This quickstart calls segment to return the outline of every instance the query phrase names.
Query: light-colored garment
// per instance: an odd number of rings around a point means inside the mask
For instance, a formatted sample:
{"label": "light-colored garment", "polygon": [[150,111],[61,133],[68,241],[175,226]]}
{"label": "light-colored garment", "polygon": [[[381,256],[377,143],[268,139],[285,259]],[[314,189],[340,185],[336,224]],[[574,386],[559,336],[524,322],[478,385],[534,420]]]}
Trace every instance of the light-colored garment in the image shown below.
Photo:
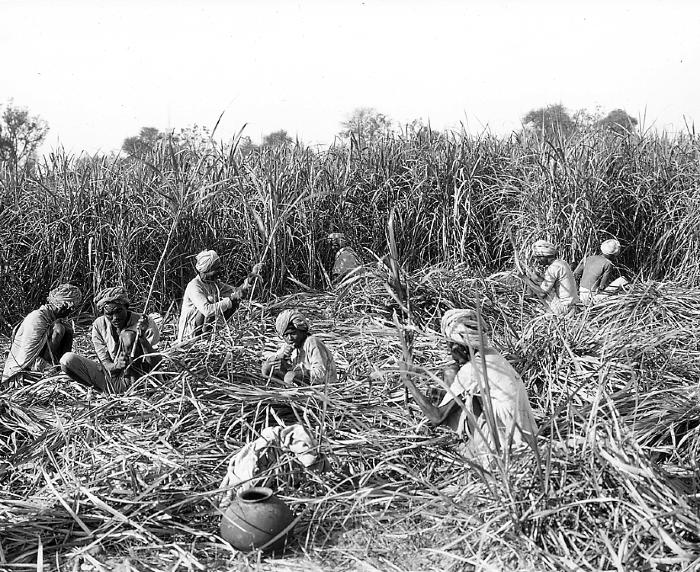
{"label": "light-colored garment", "polygon": [[2,383],[22,371],[39,371],[48,365],[40,355],[48,340],[49,332],[57,320],[54,313],[47,304],[29,313],[22,322],[14,335],[5,363],[2,378]]}
{"label": "light-colored garment", "polygon": [[[109,321],[105,316],[99,316],[93,323],[91,334],[92,342],[99,361],[103,368],[110,370],[114,367],[114,363],[118,357],[123,353],[120,342],[120,333]],[[145,333],[145,337],[152,346],[156,345],[160,338],[160,333],[158,328],[152,318],[148,317],[148,326]],[[142,315],[131,311],[127,323],[121,331],[130,331],[137,334],[137,330],[136,326]]]}
{"label": "light-colored garment", "polygon": [[545,301],[553,313],[559,315],[565,314],[571,310],[573,306],[580,303],[576,282],[572,271],[568,263],[561,259],[556,259],[545,270],[543,280],[539,286],[546,295]]}
{"label": "light-colored garment", "polygon": [[354,270],[362,266],[358,256],[354,250],[350,246],[345,246],[336,253],[334,264],[332,270],[332,276],[337,279],[343,277]]}
{"label": "light-colored garment", "polygon": [[[478,396],[484,404],[486,397],[486,393],[483,388],[487,382],[499,443],[501,448],[524,444],[534,447],[537,428],[529,401],[526,389],[519,375],[506,359],[495,349],[489,348],[482,353],[486,366],[486,376],[483,376],[482,356],[478,352],[472,360],[460,368],[453,383],[440,404],[442,406],[454,401],[454,395],[459,396],[468,411],[474,416],[472,397]],[[448,419],[447,424],[455,428],[459,435],[468,435],[469,439],[467,446],[471,454],[477,456],[494,450],[495,444],[491,430],[483,413],[476,419],[478,430],[468,422],[469,416],[465,410],[456,406],[452,415],[457,419]]]}
{"label": "light-colored garment", "polygon": [[234,303],[229,297],[237,288],[219,281],[203,281],[198,275],[188,283],[184,293],[178,331],[178,341],[184,341],[192,338],[196,327],[195,321],[198,313],[207,318],[215,316],[223,318],[223,314],[234,307]]}
{"label": "light-colored garment", "polygon": [[223,510],[231,503],[234,487],[246,489],[259,484],[255,477],[271,465],[276,464],[277,458],[270,459],[272,451],[283,454],[288,453],[305,467],[310,467],[316,463],[318,458],[317,445],[308,431],[300,423],[289,426],[266,427],[259,438],[243,447],[234,455],[230,458],[226,475],[220,485],[219,489],[226,489],[219,506]]}
{"label": "light-colored garment", "polygon": [[[120,342],[120,333],[111,324],[105,316],[100,316],[93,323],[91,335],[94,348],[98,358],[97,362],[73,352],[67,352],[61,359],[61,365],[63,370],[68,372],[71,377],[79,380],[86,385],[95,387],[102,391],[110,393],[122,393],[132,384],[135,375],[125,375],[123,370],[119,370],[119,374],[115,375],[111,373],[114,368],[114,362],[121,356],[125,357]],[[152,347],[158,343],[160,335],[159,330],[152,318],[148,317],[148,325],[145,335]],[[131,311],[124,330],[137,333],[136,326],[142,315]]]}
{"label": "light-colored garment", "polygon": [[[294,348],[290,358],[286,361],[289,371],[297,369],[309,374],[311,384],[337,383],[337,369],[332,353],[324,343],[315,335],[309,335],[301,348]],[[271,364],[277,360],[285,361],[284,355],[287,345],[283,344],[276,353],[267,357],[264,362]]]}
{"label": "light-colored garment", "polygon": [[616,294],[626,287],[629,283],[627,279],[623,277],[620,277],[613,281],[603,290],[592,291],[586,288],[580,287],[580,298],[582,303],[589,304],[602,301],[606,299],[610,296]]}

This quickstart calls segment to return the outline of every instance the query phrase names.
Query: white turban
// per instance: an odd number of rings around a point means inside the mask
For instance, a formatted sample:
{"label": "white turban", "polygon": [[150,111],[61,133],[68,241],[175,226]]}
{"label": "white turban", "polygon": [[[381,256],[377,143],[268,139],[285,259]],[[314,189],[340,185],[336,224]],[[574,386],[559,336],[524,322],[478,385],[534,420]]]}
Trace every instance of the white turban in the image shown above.
{"label": "white turban", "polygon": [[[481,346],[488,347],[489,341],[486,332],[486,326],[483,321],[479,321],[476,311],[469,309],[451,309],[444,313],[441,323],[441,328],[443,336],[449,341],[477,348]],[[481,326],[481,330],[483,334],[483,341],[479,335],[479,323]]]}
{"label": "white turban", "polygon": [[620,250],[620,243],[615,239],[611,239],[604,241],[601,245],[601,250],[602,254],[607,255],[615,255],[619,254]]}
{"label": "white turban", "polygon": [[285,310],[279,314],[276,320],[276,330],[280,337],[283,337],[288,328],[291,326],[298,330],[309,331],[309,323],[305,316],[297,310]]}
{"label": "white turban", "polygon": [[533,255],[538,256],[555,256],[557,253],[557,247],[552,243],[548,241],[544,240],[537,240],[532,246],[532,251]]}
{"label": "white turban", "polygon": [[195,267],[198,272],[206,272],[210,270],[216,261],[220,259],[217,253],[213,250],[205,250],[196,255],[196,263]]}
{"label": "white turban", "polygon": [[341,232],[333,232],[328,235],[328,239],[332,240],[337,239],[341,239],[345,238],[345,234]]}

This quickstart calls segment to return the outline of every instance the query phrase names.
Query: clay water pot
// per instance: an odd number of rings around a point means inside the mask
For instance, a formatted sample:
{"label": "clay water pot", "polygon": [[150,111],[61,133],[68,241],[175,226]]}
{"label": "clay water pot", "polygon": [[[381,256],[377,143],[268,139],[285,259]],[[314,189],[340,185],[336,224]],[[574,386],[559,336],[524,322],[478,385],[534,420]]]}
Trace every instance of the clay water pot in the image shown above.
{"label": "clay water pot", "polygon": [[261,548],[265,551],[276,551],[283,547],[288,533],[281,534],[291,523],[294,517],[289,507],[284,502],[274,495],[271,489],[264,487],[254,487],[239,492],[223,516],[220,527],[220,535],[238,550],[245,551]]}

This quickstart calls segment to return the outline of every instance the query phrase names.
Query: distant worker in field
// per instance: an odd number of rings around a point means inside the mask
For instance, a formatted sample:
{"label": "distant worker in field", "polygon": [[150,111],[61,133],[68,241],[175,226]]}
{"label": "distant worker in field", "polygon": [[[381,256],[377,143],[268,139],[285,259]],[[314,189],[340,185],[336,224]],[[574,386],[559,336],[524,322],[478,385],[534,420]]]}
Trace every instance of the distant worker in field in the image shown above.
{"label": "distant worker in field", "polygon": [[72,352],[66,353],[61,359],[61,368],[68,377],[84,385],[93,387],[106,393],[123,393],[140,377],[151,371],[160,361],[161,357],[155,354],[154,345],[158,343],[160,335],[158,327],[151,318],[131,311],[129,297],[123,287],[113,287],[102,290],[95,296],[94,301],[97,310],[101,315],[93,322],[91,336],[98,362],[89,359]]}
{"label": "distant worker in field", "polygon": [[74,332],[69,324],[63,320],[77,309],[82,299],[82,294],[79,288],[70,284],[63,284],[50,291],[46,304],[29,313],[13,333],[10,348],[5,363],[0,387],[10,382],[24,372],[41,372],[53,365],[58,365],[62,356],[72,349]]}
{"label": "distant worker in field", "polygon": [[534,271],[528,270],[526,283],[534,294],[543,300],[553,314],[558,315],[569,315],[575,313],[580,303],[576,282],[572,271],[568,263],[562,259],[557,257],[558,249],[553,243],[543,240],[537,240],[532,247],[532,257],[535,267]]}
{"label": "distant worker in field", "polygon": [[[490,346],[485,323],[479,320],[476,311],[469,309],[455,309],[446,311],[441,322],[441,330],[454,363],[443,372],[444,383],[449,389],[437,406],[415,386],[409,376],[404,376],[404,383],[430,424],[447,426],[468,440],[464,453],[476,457],[482,454],[496,451],[497,443],[500,450],[523,444],[535,448],[537,429],[525,386],[517,372],[499,352]],[[493,423],[488,422],[487,403],[493,416]]]}
{"label": "distant worker in field", "polygon": [[309,323],[305,316],[297,310],[285,310],[277,316],[275,327],[278,334],[285,342],[274,355],[267,357],[262,363],[262,374],[267,377],[272,376],[282,379],[290,383],[321,384],[337,382],[337,371],[335,362],[331,352],[318,336],[311,334]]}
{"label": "distant worker in field", "polygon": [[337,283],[354,271],[363,266],[359,257],[355,251],[348,243],[345,234],[340,232],[333,232],[328,237],[337,250],[332,269],[332,278],[334,283]]}
{"label": "distant worker in field", "polygon": [[574,278],[580,282],[579,296],[584,304],[600,301],[625,289],[629,283],[626,278],[622,277],[614,262],[620,251],[620,243],[615,239],[608,239],[601,244],[601,254],[585,257],[574,270]]}
{"label": "distant worker in field", "polygon": [[238,288],[220,281],[223,269],[220,257],[214,250],[204,250],[196,256],[196,268],[198,275],[189,282],[184,293],[178,331],[178,341],[185,341],[212,330],[217,321],[224,321],[231,317],[245,294],[252,286],[252,280],[259,275],[262,265],[258,264],[254,266],[252,272]]}

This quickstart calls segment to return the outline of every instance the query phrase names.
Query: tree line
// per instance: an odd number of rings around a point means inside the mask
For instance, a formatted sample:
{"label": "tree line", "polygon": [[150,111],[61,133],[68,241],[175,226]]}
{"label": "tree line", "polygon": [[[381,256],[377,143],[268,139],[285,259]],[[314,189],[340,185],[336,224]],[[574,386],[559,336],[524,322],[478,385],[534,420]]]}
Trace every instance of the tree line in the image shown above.
{"label": "tree line", "polygon": [[[522,117],[522,133],[546,141],[569,137],[578,133],[596,130],[620,134],[631,133],[636,130],[639,121],[622,109],[615,109],[605,114],[599,108],[592,112],[584,109],[571,112],[559,102],[531,110]],[[44,140],[49,130],[47,122],[37,115],[33,115],[25,108],[17,106],[10,100],[6,105],[0,117],[0,161],[14,169],[31,165],[36,158],[37,150]],[[354,143],[360,146],[366,146],[380,137],[403,131],[415,133],[432,128],[419,119],[398,127],[388,115],[370,107],[355,108],[340,125],[338,136],[341,143]],[[151,126],[142,127],[137,135],[125,137],[121,149],[128,157],[143,158],[161,142],[166,141],[178,148],[192,148],[202,151],[217,145],[208,127],[196,125],[178,130],[163,131]],[[288,147],[296,142],[284,128],[263,135],[260,144],[254,143],[250,136],[242,135],[236,139],[236,150],[244,155],[261,148]]]}

